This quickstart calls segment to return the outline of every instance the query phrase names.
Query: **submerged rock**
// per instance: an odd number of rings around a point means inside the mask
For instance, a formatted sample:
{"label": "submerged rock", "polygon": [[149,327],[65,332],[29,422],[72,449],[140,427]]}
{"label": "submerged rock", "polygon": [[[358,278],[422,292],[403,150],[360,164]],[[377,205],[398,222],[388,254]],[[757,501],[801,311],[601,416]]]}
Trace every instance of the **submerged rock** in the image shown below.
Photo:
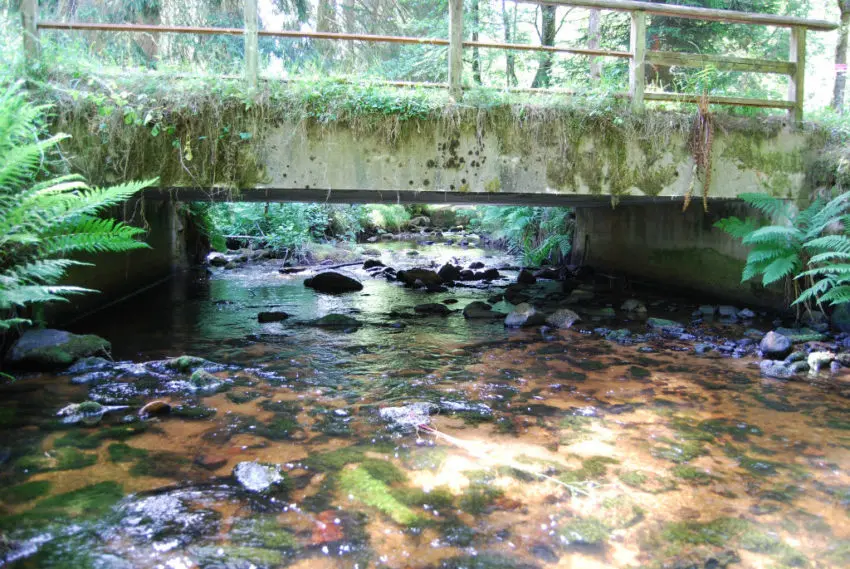
{"label": "submerged rock", "polygon": [[463,316],[467,319],[492,319],[501,315],[493,311],[491,306],[485,302],[477,301],[473,301],[463,309]]}
{"label": "submerged rock", "polygon": [[86,357],[77,361],[66,370],[66,373],[71,374],[81,374],[106,370],[113,366],[113,362],[101,357]]}
{"label": "submerged rock", "polygon": [[426,304],[421,304],[414,307],[414,310],[417,314],[443,316],[448,316],[453,311],[446,306],[446,305],[438,303],[424,303]]}
{"label": "submerged rock", "polygon": [[234,469],[233,475],[242,487],[251,492],[262,492],[283,481],[283,477],[280,472],[280,467],[276,465],[262,464],[258,462],[246,462],[239,462]]}
{"label": "submerged rock", "polygon": [[313,326],[334,329],[346,329],[357,328],[363,325],[361,322],[354,318],[346,315],[338,314],[329,314],[316,320],[311,321],[309,324]]}
{"label": "submerged rock", "polygon": [[759,344],[759,348],[766,357],[771,358],[783,358],[791,353],[792,347],[792,343],[790,339],[779,333],[774,331],[770,331],[762,338]]}
{"label": "submerged rock", "polygon": [[14,343],[6,359],[11,366],[44,369],[66,368],[80,359],[91,356],[109,356],[111,346],[109,341],[94,335],[76,335],[66,331],[53,329],[28,330]]}
{"label": "submerged rock", "polygon": [[304,281],[304,285],[321,293],[332,294],[337,294],[360,291],[364,288],[360,282],[353,278],[333,271],[326,271]]}
{"label": "submerged rock", "polygon": [[144,417],[163,415],[168,414],[171,410],[171,405],[166,402],[159,400],[155,400],[143,406],[139,411],[139,416]]}
{"label": "submerged rock", "polygon": [[58,416],[63,417],[62,423],[69,424],[83,423],[87,425],[93,425],[99,423],[105,413],[126,409],[128,406],[106,406],[94,401],[86,401],[78,404],[71,404],[64,407],[57,412]]}
{"label": "submerged rock", "polygon": [[259,323],[264,323],[278,322],[289,318],[289,314],[285,312],[281,311],[268,311],[264,312],[260,312],[257,317]]}
{"label": "submerged rock", "polygon": [[841,332],[850,333],[850,304],[845,303],[837,306],[833,311],[830,318],[830,321],[833,328]]}
{"label": "submerged rock", "polygon": [[569,329],[572,325],[581,320],[580,316],[575,312],[569,309],[563,308],[555,312],[546,319],[546,323],[554,327],[561,329]]}
{"label": "submerged rock", "polygon": [[683,332],[684,328],[680,323],[671,320],[659,318],[648,318],[647,323],[648,327],[658,330],[663,333],[678,334]]}

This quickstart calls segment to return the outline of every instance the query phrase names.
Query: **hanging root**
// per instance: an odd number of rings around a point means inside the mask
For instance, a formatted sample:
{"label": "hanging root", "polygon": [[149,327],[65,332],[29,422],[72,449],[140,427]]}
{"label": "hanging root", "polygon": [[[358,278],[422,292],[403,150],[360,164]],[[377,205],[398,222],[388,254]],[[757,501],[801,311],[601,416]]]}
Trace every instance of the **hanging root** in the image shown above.
{"label": "hanging root", "polygon": [[689,145],[695,164],[690,186],[685,196],[683,211],[689,206],[697,177],[701,172],[703,192],[703,205],[704,211],[708,212],[708,204],[707,200],[711,182],[712,168],[713,125],[712,116],[709,110],[708,96],[704,92],[698,103],[698,113],[693,123],[690,136]]}

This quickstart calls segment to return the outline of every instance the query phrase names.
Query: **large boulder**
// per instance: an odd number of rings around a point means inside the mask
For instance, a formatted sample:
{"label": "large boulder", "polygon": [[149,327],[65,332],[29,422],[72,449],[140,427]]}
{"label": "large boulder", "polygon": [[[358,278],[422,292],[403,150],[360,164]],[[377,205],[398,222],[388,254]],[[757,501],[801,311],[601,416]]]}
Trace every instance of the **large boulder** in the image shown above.
{"label": "large boulder", "polygon": [[511,328],[527,326],[532,326],[543,322],[546,318],[537,312],[533,306],[527,303],[520,303],[506,316],[504,326]]}
{"label": "large boulder", "polygon": [[576,322],[580,321],[581,319],[577,313],[569,309],[563,308],[556,311],[546,319],[546,323],[554,327],[561,329],[568,329]]}
{"label": "large boulder", "polygon": [[81,358],[92,356],[109,356],[111,345],[109,341],[94,335],[77,335],[65,331],[52,329],[28,330],[14,343],[7,356],[7,363],[14,367],[21,367],[39,369],[51,369],[66,368]]}
{"label": "large boulder", "polygon": [[431,219],[426,216],[417,216],[409,220],[408,225],[412,228],[425,228],[431,226]]}
{"label": "large boulder", "polygon": [[780,359],[790,354],[792,350],[792,343],[790,339],[783,335],[775,331],[770,331],[760,340],[759,348],[767,359]]}
{"label": "large boulder", "polygon": [[304,281],[304,285],[321,293],[333,294],[337,294],[360,291],[363,289],[363,285],[354,278],[332,271],[326,271]]}
{"label": "large boulder", "polygon": [[207,257],[207,261],[209,265],[218,267],[222,267],[228,264],[229,259],[223,254],[219,252],[211,252]]}
{"label": "large boulder", "polygon": [[398,271],[397,278],[407,286],[424,286],[428,288],[438,287],[442,285],[442,280],[438,274],[433,270],[421,268],[413,268],[413,269]]}
{"label": "large boulder", "polygon": [[447,282],[456,281],[461,279],[461,270],[457,267],[449,263],[446,263],[441,267],[437,273],[440,278],[443,282]]}

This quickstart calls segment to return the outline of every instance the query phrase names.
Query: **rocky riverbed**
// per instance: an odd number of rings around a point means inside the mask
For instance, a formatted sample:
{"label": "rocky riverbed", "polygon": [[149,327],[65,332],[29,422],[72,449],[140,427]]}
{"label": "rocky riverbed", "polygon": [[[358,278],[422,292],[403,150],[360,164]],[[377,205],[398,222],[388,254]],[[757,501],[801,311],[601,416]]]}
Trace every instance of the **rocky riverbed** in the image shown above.
{"label": "rocky riverbed", "polygon": [[674,298],[603,274],[522,267],[517,260],[496,251],[422,241],[367,244],[355,261],[297,268],[261,253],[229,267],[221,263],[147,293],[71,330],[107,339],[73,343],[75,352],[52,349],[19,357],[32,368],[48,353],[51,371],[24,372],[0,397],[1,558],[12,567],[183,568],[368,567],[429,568],[597,568],[844,567],[850,564],[850,476],[850,380],[848,336],[813,314],[802,328],[782,315],[700,299]]}

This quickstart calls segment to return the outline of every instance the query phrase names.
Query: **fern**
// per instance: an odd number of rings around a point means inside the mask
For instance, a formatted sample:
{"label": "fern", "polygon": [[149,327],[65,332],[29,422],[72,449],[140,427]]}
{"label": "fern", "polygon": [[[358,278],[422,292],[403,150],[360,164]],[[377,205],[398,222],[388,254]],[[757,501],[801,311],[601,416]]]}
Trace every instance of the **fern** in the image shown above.
{"label": "fern", "polygon": [[89,289],[67,285],[59,285],[69,267],[89,265],[68,256],[81,253],[123,252],[148,247],[139,238],[144,230],[111,219],[98,217],[109,208],[122,203],[156,180],[128,183],[106,188],[91,188],[78,175],[69,175],[43,179],[43,161],[66,135],[58,135],[42,139],[39,128],[45,108],[30,104],[18,84],[0,94],[0,331],[31,323],[19,312],[34,304],[68,300],[67,296],[95,292]]}
{"label": "fern", "polygon": [[838,194],[829,200],[816,199],[807,209],[796,212],[792,205],[778,198],[761,194],[742,194],[745,202],[766,216],[768,224],[760,227],[755,221],[744,222],[735,216],[718,221],[716,226],[751,247],[742,276],[743,282],[760,276],[764,287],[782,281],[790,284],[796,295],[791,304],[811,308],[811,304],[830,305],[850,302],[850,192]]}

